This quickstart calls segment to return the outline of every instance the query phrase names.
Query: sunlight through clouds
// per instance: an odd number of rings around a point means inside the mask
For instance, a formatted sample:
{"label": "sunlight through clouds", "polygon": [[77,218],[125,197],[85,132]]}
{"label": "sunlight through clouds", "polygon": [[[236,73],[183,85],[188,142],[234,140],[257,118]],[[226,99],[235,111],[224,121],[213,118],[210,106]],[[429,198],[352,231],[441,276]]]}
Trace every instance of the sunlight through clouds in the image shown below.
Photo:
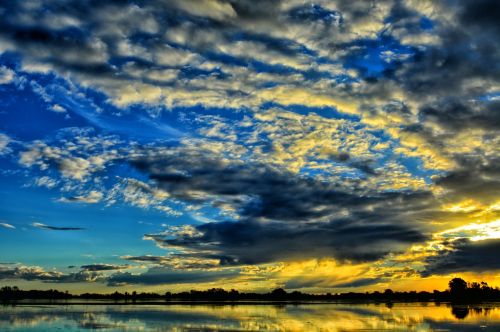
{"label": "sunlight through clouds", "polygon": [[0,228],[0,261],[21,263],[0,267],[0,283],[74,284],[72,289],[132,289],[134,285],[162,290],[217,286],[218,282],[248,290],[264,290],[273,287],[318,292],[393,288],[408,289],[413,282],[429,290],[453,274],[484,275],[496,286],[500,260],[493,253],[500,247],[499,65],[497,2],[493,1],[377,1],[227,0],[123,1],[27,0],[0,3]]}

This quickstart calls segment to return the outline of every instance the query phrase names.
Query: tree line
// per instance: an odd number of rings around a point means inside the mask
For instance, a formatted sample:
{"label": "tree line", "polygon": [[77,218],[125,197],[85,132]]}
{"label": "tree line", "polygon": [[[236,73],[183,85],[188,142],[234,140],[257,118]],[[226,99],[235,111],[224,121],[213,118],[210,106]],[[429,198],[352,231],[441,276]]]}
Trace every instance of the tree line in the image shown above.
{"label": "tree line", "polygon": [[10,301],[35,299],[46,300],[88,299],[119,301],[149,301],[153,300],[178,301],[205,301],[209,302],[228,301],[270,301],[283,302],[316,301],[358,301],[395,302],[465,302],[500,301],[500,289],[491,287],[486,282],[473,282],[469,283],[460,278],[455,278],[449,281],[448,290],[440,291],[436,290],[432,292],[422,291],[413,291],[399,292],[388,289],[382,292],[377,291],[360,293],[359,292],[315,294],[309,294],[296,291],[288,292],[281,288],[275,289],[267,293],[240,292],[233,289],[228,291],[221,288],[214,288],[202,291],[194,290],[176,293],[167,292],[163,294],[142,292],[126,292],[122,293],[117,291],[107,294],[85,293],[79,295],[71,294],[67,291],[63,292],[56,290],[22,290],[15,286],[13,287],[8,286],[0,288],[0,298],[3,302]]}

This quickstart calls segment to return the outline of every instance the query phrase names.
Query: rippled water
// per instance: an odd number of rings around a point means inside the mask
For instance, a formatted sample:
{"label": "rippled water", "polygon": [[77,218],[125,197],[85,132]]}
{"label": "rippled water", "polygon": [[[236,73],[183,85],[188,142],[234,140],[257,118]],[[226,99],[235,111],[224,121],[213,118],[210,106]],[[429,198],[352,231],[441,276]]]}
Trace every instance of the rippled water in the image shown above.
{"label": "rippled water", "polygon": [[21,305],[0,307],[0,331],[85,331],[94,330],[117,331],[355,331],[360,330],[381,331],[385,330],[394,331],[500,331],[500,304],[495,304],[476,306],[464,306],[438,305],[430,304],[396,304],[392,305],[378,304],[311,304],[278,306],[274,305]]}

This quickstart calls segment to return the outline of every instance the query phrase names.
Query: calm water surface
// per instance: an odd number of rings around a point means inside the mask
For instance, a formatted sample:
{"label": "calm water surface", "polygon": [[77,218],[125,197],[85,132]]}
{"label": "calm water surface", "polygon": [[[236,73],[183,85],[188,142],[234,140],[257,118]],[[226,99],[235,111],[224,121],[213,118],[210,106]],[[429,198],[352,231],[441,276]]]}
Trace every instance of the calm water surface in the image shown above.
{"label": "calm water surface", "polygon": [[453,306],[442,304],[396,304],[389,306],[382,304],[313,304],[276,306],[272,305],[32,305],[0,306],[0,331],[90,331],[94,330],[113,331],[500,331],[500,304],[494,304],[475,306]]}

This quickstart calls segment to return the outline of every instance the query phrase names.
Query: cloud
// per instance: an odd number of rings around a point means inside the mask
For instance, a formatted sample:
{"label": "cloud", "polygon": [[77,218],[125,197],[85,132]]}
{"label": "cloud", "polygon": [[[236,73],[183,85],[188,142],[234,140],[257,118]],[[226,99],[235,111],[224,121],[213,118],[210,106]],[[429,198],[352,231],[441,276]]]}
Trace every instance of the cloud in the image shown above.
{"label": "cloud", "polygon": [[14,81],[14,80],[16,76],[14,71],[4,66],[0,66],[0,85],[4,84],[8,84]]}
{"label": "cloud", "polygon": [[0,156],[10,153],[12,151],[8,146],[12,141],[12,139],[8,136],[2,133],[0,133]]}
{"label": "cloud", "polygon": [[333,287],[338,288],[343,288],[360,287],[367,286],[375,284],[382,282],[383,282],[387,279],[381,278],[362,278],[353,281],[342,283],[335,284]]}
{"label": "cloud", "polygon": [[[116,158],[117,151],[100,153],[99,148],[109,147],[114,142],[112,138],[94,137],[93,138],[77,135],[69,139],[59,139],[63,146],[50,145],[44,142],[36,141],[20,153],[19,163],[24,166],[29,167],[37,166],[42,170],[46,170],[52,167],[58,170],[63,179],[85,182],[92,173],[103,171],[106,165]],[[73,147],[77,144],[80,149],[76,152]],[[72,134],[67,132],[65,135]]]}
{"label": "cloud", "polygon": [[[36,185],[62,189],[62,202],[115,204],[122,201],[139,208],[159,210],[173,216],[184,212],[208,223],[180,229],[172,227],[144,236],[162,248],[177,250],[165,256],[126,256],[126,260],[179,270],[208,269],[225,265],[257,264],[315,257],[332,257],[341,262],[375,261],[427,240],[463,215],[440,209],[471,198],[485,206],[462,216],[473,219],[497,214],[499,123],[498,83],[499,73],[498,21],[498,3],[494,0],[439,2],[417,1],[317,1],[312,5],[297,1],[154,1],[148,0],[92,2],[46,0],[43,4],[9,1],[0,3],[0,52],[9,51],[21,60],[18,66],[0,66],[0,84],[30,80],[26,86],[35,92],[51,111],[90,123],[96,130],[68,128],[49,138],[23,145],[19,152],[19,163],[37,173]],[[476,249],[479,244],[454,242],[442,255],[451,261]],[[0,133],[0,155],[15,151],[10,137]],[[49,226],[38,223],[37,227],[48,230],[75,230],[79,228]],[[147,141],[142,148],[135,140],[137,131]],[[451,266],[435,261],[436,271]],[[122,136],[102,136],[101,132],[118,132]],[[136,275],[123,273],[122,278],[134,280]]]}
{"label": "cloud", "polygon": [[93,190],[86,195],[67,197],[60,198],[58,201],[66,203],[83,203],[94,204],[100,202],[103,197],[103,193]]}
{"label": "cloud", "polygon": [[102,280],[102,275],[92,271],[82,271],[66,274],[52,270],[46,270],[37,266],[26,266],[17,264],[4,266],[0,266],[0,280],[16,280],[39,281],[51,283],[68,283],[91,282]]}
{"label": "cloud", "polygon": [[63,231],[83,230],[85,230],[85,228],[77,227],[61,227],[45,225],[45,224],[37,222],[35,222],[31,224],[34,227],[46,230]]}
{"label": "cloud", "polygon": [[[356,189],[317,180],[309,177],[291,173],[278,167],[257,163],[244,163],[237,160],[225,159],[208,151],[192,151],[188,149],[154,150],[143,153],[150,156],[133,158],[131,162],[135,167],[149,175],[150,179],[161,189],[171,196],[181,200],[195,202],[212,202],[216,205],[222,203],[232,206],[241,217],[256,219],[285,221],[302,220],[320,220],[327,217],[337,216],[342,208],[349,208],[351,213],[362,212],[363,206],[371,204],[382,204],[391,200],[403,200],[408,203],[431,205],[429,193],[422,192],[396,193],[373,192],[365,194],[358,193]],[[390,208],[398,210],[398,205]]]}
{"label": "cloud", "polygon": [[481,158],[460,157],[459,161],[461,165],[454,170],[449,172],[445,175],[436,179],[436,183],[446,188],[449,192],[449,196],[453,197],[457,200],[472,197],[476,200],[488,203],[493,203],[498,199],[500,184],[500,169],[499,165],[500,157],[493,155]]}
{"label": "cloud", "polygon": [[[268,101],[264,95],[273,96],[262,86],[270,80],[262,80],[259,74],[263,72],[283,77],[295,75],[297,79],[289,80],[292,86],[288,90],[307,97],[307,101],[323,100],[329,104],[345,106],[352,113],[352,106],[335,98],[328,98],[332,93],[323,93],[321,86],[312,80],[305,85],[304,76],[331,78],[334,74],[319,68],[324,65],[322,55],[335,58],[332,48],[336,47],[336,39],[349,39],[363,32],[351,30],[356,24],[342,26],[345,33],[340,33],[340,24],[332,24],[330,17],[342,15],[326,2],[324,7],[318,3],[311,12],[308,7],[295,2],[275,1],[259,1],[258,5],[245,1],[172,1],[160,4],[154,1],[140,0],[125,4],[118,2],[74,5],[74,0],[64,0],[62,5],[50,1],[43,6],[51,9],[48,13],[35,6],[27,7],[12,3],[3,5],[2,36],[14,50],[22,54],[26,68],[45,66],[62,75],[69,73],[80,82],[104,91],[117,106],[124,107],[140,103],[167,105],[171,107],[201,105],[243,107]],[[364,7],[369,18],[374,8],[385,10],[378,5]],[[383,24],[365,30],[372,36]],[[23,17],[30,25],[22,24],[16,17]],[[348,12],[354,6],[338,5]],[[89,17],[91,11],[100,14]],[[358,15],[346,15],[354,20]],[[141,33],[144,38],[134,38]],[[185,66],[189,59],[189,69]]]}
{"label": "cloud", "polygon": [[476,272],[497,271],[500,267],[500,259],[497,254],[500,249],[500,239],[490,239],[478,241],[471,241],[465,238],[453,241],[446,249],[441,250],[435,255],[428,257],[425,261],[426,265],[425,269],[422,273],[423,276],[436,275],[464,272]]}
{"label": "cloud", "polygon": [[200,256],[210,258],[218,256],[221,265],[258,264],[280,261],[287,261],[318,257],[333,257],[341,261],[371,261],[376,260],[391,252],[401,251],[411,243],[423,241],[426,237],[417,231],[404,226],[381,224],[366,225],[346,222],[330,222],[302,225],[291,225],[284,223],[270,223],[246,221],[228,222],[209,223],[195,227],[202,235],[194,237],[186,236],[172,237],[152,234],[148,237],[162,247],[183,249],[189,252],[198,252]]}
{"label": "cloud", "polygon": [[43,176],[35,179],[34,184],[37,186],[41,187],[45,187],[49,189],[54,188],[58,183],[58,181],[54,179],[47,176]]}
{"label": "cloud", "polygon": [[67,110],[63,107],[57,104],[53,105],[50,109],[52,111],[58,113],[67,113]]}
{"label": "cloud", "polygon": [[6,223],[1,222],[3,223],[0,223],[0,227],[6,228],[9,229],[15,229],[16,227],[10,224]]}
{"label": "cloud", "polygon": [[92,264],[88,265],[84,265],[80,267],[82,271],[105,271],[120,270],[130,268],[130,265],[123,265],[103,264]]}
{"label": "cloud", "polygon": [[121,256],[121,258],[130,261],[138,263],[147,264],[152,264],[172,268],[177,270],[196,269],[209,269],[218,267],[220,264],[220,257],[216,255],[205,257],[201,254],[200,257],[196,257],[196,255],[188,254],[174,254],[170,254],[166,256],[143,255],[141,256]]}
{"label": "cloud", "polygon": [[148,175],[158,187],[174,198],[196,204],[209,203],[215,206],[229,206],[236,220],[206,223],[195,227],[189,233],[184,229],[176,229],[157,234],[150,234],[145,237],[161,246],[175,248],[197,253],[206,258],[215,258],[208,253],[219,255],[220,264],[254,264],[314,257],[334,257],[340,260],[369,261],[378,259],[391,252],[398,252],[410,244],[427,239],[420,221],[430,217],[436,207],[431,194],[423,192],[386,193],[382,192],[359,192],[261,164],[243,163],[220,159],[210,154],[171,151],[157,154],[151,153],[151,157],[137,158],[131,161],[134,166]]}
{"label": "cloud", "polygon": [[168,202],[170,197],[168,193],[162,190],[155,188],[144,182],[131,178],[125,178],[111,188],[108,192],[106,199],[109,205],[118,201],[124,201],[132,205],[146,209],[153,208],[171,216],[180,216],[182,213],[168,205]]}

